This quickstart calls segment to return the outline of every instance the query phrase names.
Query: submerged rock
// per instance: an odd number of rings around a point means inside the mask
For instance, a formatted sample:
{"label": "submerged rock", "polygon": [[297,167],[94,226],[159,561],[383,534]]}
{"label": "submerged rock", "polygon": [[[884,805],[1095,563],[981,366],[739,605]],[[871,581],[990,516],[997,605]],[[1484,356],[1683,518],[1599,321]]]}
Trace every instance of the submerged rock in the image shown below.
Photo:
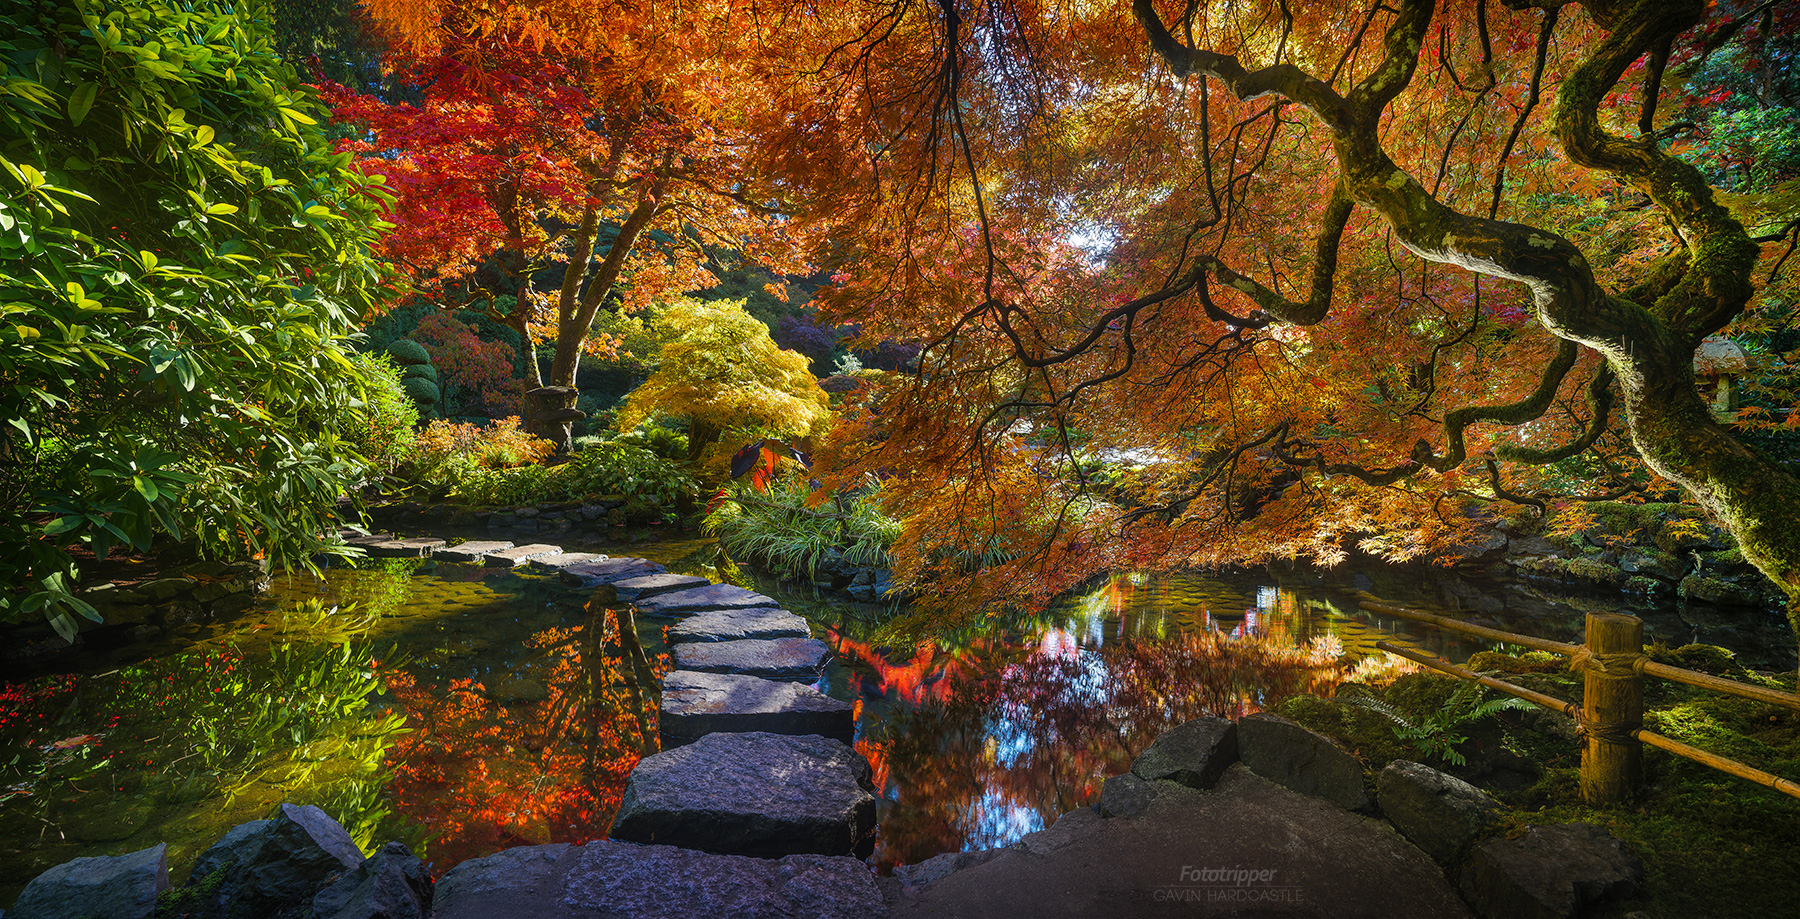
{"label": "submerged rock", "polygon": [[692,642],[675,645],[673,652],[677,668],[683,670],[753,676],[776,680],[786,680],[810,683],[817,680],[830,656],[829,647],[816,639],[783,638],[779,639],[756,639],[720,642]]}
{"label": "submerged rock", "polygon": [[78,858],[45,871],[27,885],[7,915],[17,919],[148,919],[154,914],[158,895],[169,888],[166,846],[159,844],[124,856]]}
{"label": "submerged rock", "polygon": [[817,734],[849,744],[854,736],[854,706],[801,684],[748,676],[677,670],[664,677],[659,725],[665,749],[687,743],[711,733],[760,732],[793,735]]}
{"label": "submerged rock", "polygon": [[270,819],[247,822],[232,829],[196,860],[188,884],[209,887],[199,902],[200,914],[209,917],[268,917],[295,913],[309,904],[315,895],[344,872],[359,867],[364,856],[346,830],[315,806],[281,804]]}
{"label": "submerged rock", "polygon": [[614,839],[679,846],[718,853],[772,858],[796,854],[849,855],[870,839],[876,819],[870,766],[862,756],[839,741],[813,735],[797,736],[755,733],[707,735],[688,745],[646,757],[633,770],[610,835]]}

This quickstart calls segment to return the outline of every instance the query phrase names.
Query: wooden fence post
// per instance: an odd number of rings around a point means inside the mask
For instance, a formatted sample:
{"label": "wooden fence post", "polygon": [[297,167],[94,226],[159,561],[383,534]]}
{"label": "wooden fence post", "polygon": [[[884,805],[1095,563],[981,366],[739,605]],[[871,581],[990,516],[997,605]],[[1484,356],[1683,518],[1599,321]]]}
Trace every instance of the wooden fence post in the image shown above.
{"label": "wooden fence post", "polygon": [[1641,781],[1642,745],[1631,733],[1642,726],[1643,696],[1642,679],[1634,664],[1642,655],[1643,623],[1636,617],[1613,613],[1589,613],[1586,619],[1586,654],[1580,655],[1585,671],[1583,719],[1587,737],[1581,765],[1580,781],[1583,800],[1591,806],[1623,802],[1635,794]]}

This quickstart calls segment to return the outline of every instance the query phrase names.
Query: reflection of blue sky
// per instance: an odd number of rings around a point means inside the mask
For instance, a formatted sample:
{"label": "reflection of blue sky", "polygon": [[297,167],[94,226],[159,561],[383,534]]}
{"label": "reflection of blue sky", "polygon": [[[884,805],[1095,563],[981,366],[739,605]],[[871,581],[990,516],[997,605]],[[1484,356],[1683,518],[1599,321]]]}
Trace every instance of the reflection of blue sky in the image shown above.
{"label": "reflection of blue sky", "polygon": [[1024,835],[1046,828],[1045,818],[1036,807],[1007,801],[988,788],[972,807],[969,835],[964,851],[970,851],[1007,845],[1017,841]]}

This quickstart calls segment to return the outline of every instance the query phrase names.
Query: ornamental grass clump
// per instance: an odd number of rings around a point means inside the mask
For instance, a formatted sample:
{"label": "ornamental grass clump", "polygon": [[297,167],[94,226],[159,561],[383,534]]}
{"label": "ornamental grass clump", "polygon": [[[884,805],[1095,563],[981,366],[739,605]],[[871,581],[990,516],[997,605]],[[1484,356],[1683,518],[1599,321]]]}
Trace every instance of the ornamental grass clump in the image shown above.
{"label": "ornamental grass clump", "polygon": [[806,481],[794,478],[773,481],[766,491],[747,485],[729,485],[703,523],[703,531],[717,536],[728,553],[787,576],[812,578],[822,566],[838,561],[854,567],[886,567],[889,563],[888,551],[900,532],[900,523],[880,510],[873,486],[849,495],[836,495],[813,506],[815,494]]}

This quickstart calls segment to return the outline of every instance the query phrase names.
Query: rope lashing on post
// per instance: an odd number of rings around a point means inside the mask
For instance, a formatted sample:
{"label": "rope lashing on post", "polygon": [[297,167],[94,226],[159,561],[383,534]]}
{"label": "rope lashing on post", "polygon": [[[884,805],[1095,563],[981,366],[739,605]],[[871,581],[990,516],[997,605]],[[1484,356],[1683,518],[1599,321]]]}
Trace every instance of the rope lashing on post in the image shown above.
{"label": "rope lashing on post", "polygon": [[1568,667],[1569,672],[1589,671],[1602,679],[1629,680],[1641,677],[1649,658],[1641,652],[1595,653],[1584,645],[1579,647],[1571,657]]}

